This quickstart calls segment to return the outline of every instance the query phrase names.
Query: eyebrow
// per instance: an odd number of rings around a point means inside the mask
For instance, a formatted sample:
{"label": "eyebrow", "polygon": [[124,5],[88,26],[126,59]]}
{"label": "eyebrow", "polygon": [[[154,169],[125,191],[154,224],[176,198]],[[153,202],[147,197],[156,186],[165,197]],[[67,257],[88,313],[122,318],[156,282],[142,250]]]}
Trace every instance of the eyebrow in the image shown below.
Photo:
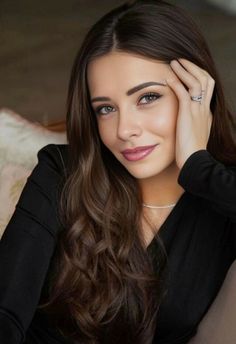
{"label": "eyebrow", "polygon": [[[167,84],[159,82],[149,81],[151,82],[146,82],[135,86],[126,92],[126,95],[129,96],[142,89],[151,86],[156,85],[163,86],[167,86]],[[108,97],[96,97],[91,99],[91,102],[104,101],[108,101],[112,100]]]}

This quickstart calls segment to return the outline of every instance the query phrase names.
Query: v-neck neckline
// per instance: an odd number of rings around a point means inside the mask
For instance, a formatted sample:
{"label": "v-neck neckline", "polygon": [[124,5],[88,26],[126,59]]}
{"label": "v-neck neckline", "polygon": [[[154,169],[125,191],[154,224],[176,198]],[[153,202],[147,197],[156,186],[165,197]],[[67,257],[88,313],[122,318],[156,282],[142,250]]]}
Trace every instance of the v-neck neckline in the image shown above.
{"label": "v-neck neckline", "polygon": [[[159,236],[163,236],[168,228],[169,227],[171,227],[177,219],[178,217],[178,215],[182,210],[185,203],[185,200],[188,193],[187,191],[184,191],[176,203],[174,207],[165,220],[160,227],[157,233]],[[156,234],[148,245],[145,250],[147,251],[151,250],[152,247],[155,246],[156,242]]]}

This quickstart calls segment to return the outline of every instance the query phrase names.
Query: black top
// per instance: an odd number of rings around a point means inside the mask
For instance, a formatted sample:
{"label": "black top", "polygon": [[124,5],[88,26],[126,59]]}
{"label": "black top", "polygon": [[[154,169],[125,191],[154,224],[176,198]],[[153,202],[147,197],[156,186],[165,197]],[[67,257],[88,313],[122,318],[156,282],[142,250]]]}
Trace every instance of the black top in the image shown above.
{"label": "black top", "polygon": [[[158,317],[156,335],[154,343],[163,344],[184,344],[195,334],[198,324],[210,306],[222,284],[228,269],[236,257],[236,166],[228,167],[218,161],[206,150],[199,150],[189,157],[180,171],[178,182],[185,190],[175,206],[158,231],[166,248],[168,255],[169,276],[168,281],[168,291],[161,305]],[[43,314],[36,310],[43,286],[50,271],[50,261],[54,251],[57,234],[62,227],[58,219],[58,198],[63,181],[67,160],[67,145],[58,145],[50,144],[41,149],[38,153],[39,162],[28,179],[12,217],[0,242],[0,344],[7,344],[25,343],[30,344],[53,344],[66,343],[57,331],[49,326]],[[148,252],[155,254],[155,238],[148,246]]]}

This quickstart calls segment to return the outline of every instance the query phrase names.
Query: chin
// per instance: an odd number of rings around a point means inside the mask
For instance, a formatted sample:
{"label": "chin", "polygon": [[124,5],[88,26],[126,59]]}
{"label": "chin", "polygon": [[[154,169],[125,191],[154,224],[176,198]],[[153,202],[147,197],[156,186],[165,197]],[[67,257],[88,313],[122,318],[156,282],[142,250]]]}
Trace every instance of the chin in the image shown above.
{"label": "chin", "polygon": [[159,159],[159,163],[157,163],[155,158],[155,161],[146,161],[144,164],[144,161],[140,160],[140,163],[136,162],[133,166],[129,162],[128,164],[120,161],[126,170],[135,178],[139,179],[143,179],[152,178],[166,171],[167,172],[170,168],[171,170],[176,166],[175,163],[175,158],[171,155],[168,159],[160,160]]}
{"label": "chin", "polygon": [[135,168],[128,168],[125,166],[124,166],[127,170],[134,178],[139,179],[145,179],[152,178],[156,176],[162,172],[166,167],[163,166],[163,169],[162,167],[158,168],[156,167],[152,169],[150,167],[146,166],[146,169],[144,166],[140,166]]}

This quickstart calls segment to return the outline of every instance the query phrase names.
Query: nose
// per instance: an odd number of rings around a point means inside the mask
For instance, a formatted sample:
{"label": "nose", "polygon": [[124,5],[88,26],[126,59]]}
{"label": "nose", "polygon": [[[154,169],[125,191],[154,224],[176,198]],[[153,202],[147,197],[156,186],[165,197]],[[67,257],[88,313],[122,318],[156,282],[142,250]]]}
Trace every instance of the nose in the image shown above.
{"label": "nose", "polygon": [[137,136],[141,135],[142,131],[142,127],[139,119],[137,115],[133,112],[124,111],[120,111],[119,116],[117,128],[117,137],[122,140],[127,140],[132,136]]}

